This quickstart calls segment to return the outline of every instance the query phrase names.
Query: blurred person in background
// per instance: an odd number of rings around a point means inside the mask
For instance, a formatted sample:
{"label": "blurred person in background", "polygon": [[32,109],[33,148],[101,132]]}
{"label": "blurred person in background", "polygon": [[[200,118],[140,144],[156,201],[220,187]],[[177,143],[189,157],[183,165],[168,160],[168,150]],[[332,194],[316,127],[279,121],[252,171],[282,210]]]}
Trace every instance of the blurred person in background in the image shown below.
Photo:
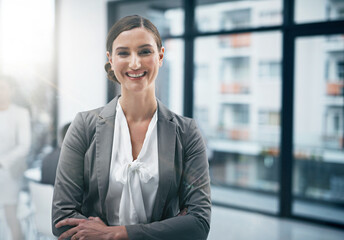
{"label": "blurred person in background", "polygon": [[104,107],[77,114],[66,135],[61,151],[57,172],[54,193],[52,215],[53,233],[61,239],[69,238],[73,240],[82,239],[148,239],[152,240],[199,239],[206,239],[209,233],[211,208],[209,171],[205,144],[194,120],[173,113],[155,97],[155,83],[158,72],[163,62],[164,50],[158,29],[148,20],[136,15],[122,18],[110,30],[107,39],[107,56],[109,61],[105,66],[109,79],[121,83],[121,95],[116,97]]}
{"label": "blurred person in background", "polygon": [[62,142],[71,123],[68,123],[63,126],[60,132],[60,134],[59,145],[52,152],[48,154],[43,158],[41,170],[41,183],[54,185],[55,184],[56,172],[57,167],[61,149]]}
{"label": "blurred person in background", "polygon": [[21,178],[26,168],[26,158],[29,152],[30,148],[31,137],[30,118],[28,110],[27,110],[12,103],[12,95],[14,90],[11,86],[11,79],[0,76],[0,142],[0,183],[1,189],[0,200],[0,204],[4,209],[7,225],[9,226],[11,234],[13,240],[20,240],[24,239],[21,229],[20,223],[17,217],[17,208],[18,196],[21,185]]}

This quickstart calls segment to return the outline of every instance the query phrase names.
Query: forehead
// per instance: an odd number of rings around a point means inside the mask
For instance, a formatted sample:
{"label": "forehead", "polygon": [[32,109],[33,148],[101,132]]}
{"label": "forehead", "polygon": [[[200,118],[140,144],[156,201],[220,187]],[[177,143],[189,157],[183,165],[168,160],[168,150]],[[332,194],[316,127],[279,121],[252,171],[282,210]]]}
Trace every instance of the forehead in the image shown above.
{"label": "forehead", "polygon": [[134,29],[122,32],[118,36],[114,41],[113,44],[113,49],[117,48],[118,47],[135,47],[140,46],[146,44],[151,44],[152,46],[156,46],[157,44],[152,33],[144,28],[134,28]]}

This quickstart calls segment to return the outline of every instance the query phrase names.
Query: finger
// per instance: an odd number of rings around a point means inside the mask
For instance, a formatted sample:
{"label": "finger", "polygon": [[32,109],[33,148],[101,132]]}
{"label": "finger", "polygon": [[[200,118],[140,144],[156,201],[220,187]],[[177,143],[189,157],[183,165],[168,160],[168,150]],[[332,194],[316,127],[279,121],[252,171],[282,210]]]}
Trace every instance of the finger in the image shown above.
{"label": "finger", "polygon": [[58,240],[62,240],[67,238],[77,233],[78,232],[77,227],[73,227],[75,228],[72,228],[66,231],[62,234],[59,236]]}
{"label": "finger", "polygon": [[80,238],[79,233],[77,233],[73,235],[71,239],[72,240],[79,240]]}
{"label": "finger", "polygon": [[103,222],[99,217],[95,217],[94,220],[98,222],[103,223]]}
{"label": "finger", "polygon": [[100,219],[102,218],[96,217],[90,217],[87,219],[91,220],[101,223],[105,223]]}
{"label": "finger", "polygon": [[70,218],[66,218],[68,219],[65,219],[59,222],[54,226],[57,228],[59,228],[63,226],[75,226],[83,222],[84,221],[86,220],[84,219]]}
{"label": "finger", "polygon": [[188,208],[184,208],[183,211],[183,216],[187,214]]}
{"label": "finger", "polygon": [[178,215],[179,216],[185,216],[187,213],[187,208],[184,208],[183,211],[182,209]]}

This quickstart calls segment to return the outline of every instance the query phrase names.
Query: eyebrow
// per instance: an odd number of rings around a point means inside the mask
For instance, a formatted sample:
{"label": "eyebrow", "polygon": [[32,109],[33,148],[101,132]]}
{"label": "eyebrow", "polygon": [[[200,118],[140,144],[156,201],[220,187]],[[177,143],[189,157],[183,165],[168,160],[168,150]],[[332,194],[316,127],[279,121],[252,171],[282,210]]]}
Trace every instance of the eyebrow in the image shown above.
{"label": "eyebrow", "polygon": [[[153,46],[150,44],[145,44],[140,46],[137,48],[151,47]],[[130,48],[127,47],[118,47],[117,46],[116,51],[119,50],[126,50]]]}
{"label": "eyebrow", "polygon": [[138,48],[151,47],[153,46],[150,44],[145,44],[138,47]]}

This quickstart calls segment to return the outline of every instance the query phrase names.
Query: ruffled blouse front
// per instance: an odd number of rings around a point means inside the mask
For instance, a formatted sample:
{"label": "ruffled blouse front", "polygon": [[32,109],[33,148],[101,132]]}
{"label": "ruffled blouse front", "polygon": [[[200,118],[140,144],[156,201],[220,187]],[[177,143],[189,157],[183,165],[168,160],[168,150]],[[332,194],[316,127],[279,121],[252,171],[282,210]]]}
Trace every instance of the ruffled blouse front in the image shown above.
{"label": "ruffled blouse front", "polygon": [[150,222],[156,196],[159,181],[158,158],[157,125],[157,110],[151,120],[146,133],[142,148],[136,160],[133,159],[131,142],[129,129],[126,118],[118,100],[116,110],[116,114],[111,164],[110,168],[109,187],[106,199],[106,204],[109,212],[114,213],[107,217],[110,225],[129,225],[141,223],[146,223]]}

